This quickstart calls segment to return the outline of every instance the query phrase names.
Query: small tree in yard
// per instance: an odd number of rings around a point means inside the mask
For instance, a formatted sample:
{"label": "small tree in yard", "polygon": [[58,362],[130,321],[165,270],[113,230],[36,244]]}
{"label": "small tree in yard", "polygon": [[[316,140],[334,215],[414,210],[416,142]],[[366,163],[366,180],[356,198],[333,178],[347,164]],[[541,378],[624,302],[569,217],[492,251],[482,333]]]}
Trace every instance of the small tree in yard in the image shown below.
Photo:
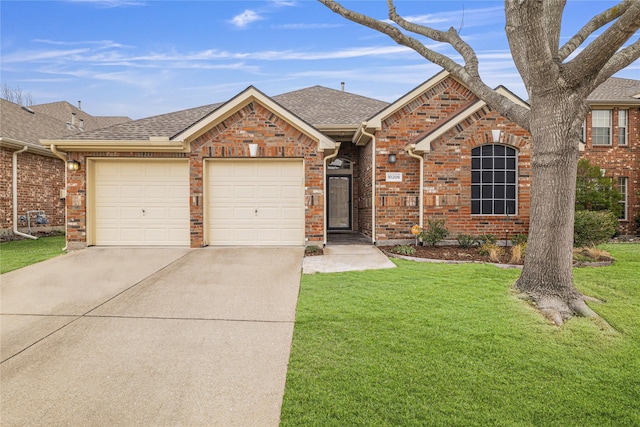
{"label": "small tree in yard", "polygon": [[592,211],[608,211],[612,212],[615,218],[619,217],[622,211],[622,206],[620,202],[622,199],[622,195],[617,189],[612,178],[603,176],[602,171],[598,166],[592,164],[586,159],[581,159],[578,164],[576,187],[576,201],[575,206],[577,211],[585,210]]}
{"label": "small tree in yard", "polygon": [[[495,110],[528,131],[533,137],[532,177],[529,238],[523,271],[515,286],[520,292],[535,301],[542,312],[558,325],[574,315],[596,316],[585,302],[585,297],[573,287],[572,259],[574,211],[580,128],[588,111],[587,96],[608,78],[640,57],[640,40],[635,40],[628,47],[623,47],[640,29],[640,0],[625,0],[595,16],[561,46],[561,26],[566,0],[505,0],[506,34],[513,59],[528,92],[530,109],[518,105],[489,87],[480,77],[476,53],[454,28],[443,31],[409,22],[398,14],[392,0],[387,0],[389,23],[345,8],[334,0],[318,0],[333,11],[350,20],[385,34],[398,43],[410,47],[429,61],[441,66]],[[462,59],[462,64],[431,49],[409,33],[452,46]]]}

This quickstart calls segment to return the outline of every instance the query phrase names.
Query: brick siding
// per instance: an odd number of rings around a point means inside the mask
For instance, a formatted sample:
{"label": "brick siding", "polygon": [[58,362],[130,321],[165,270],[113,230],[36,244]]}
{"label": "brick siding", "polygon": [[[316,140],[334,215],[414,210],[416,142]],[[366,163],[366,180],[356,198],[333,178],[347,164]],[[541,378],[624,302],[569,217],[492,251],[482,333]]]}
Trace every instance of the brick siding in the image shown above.
{"label": "brick siding", "polygon": [[620,233],[625,234],[631,234],[638,233],[634,219],[640,212],[640,195],[640,108],[628,108],[627,136],[627,145],[618,145],[618,113],[620,108],[604,107],[598,107],[594,106],[593,109],[612,110],[611,120],[612,124],[612,140],[611,145],[592,145],[592,128],[591,111],[587,116],[585,122],[585,151],[581,153],[582,157],[589,159],[592,164],[597,165],[605,170],[605,175],[616,179],[626,176],[628,185],[627,192],[627,219],[620,222]]}
{"label": "brick siding", "polygon": [[[64,199],[60,199],[60,191],[64,189],[64,181],[65,165],[63,161],[57,158],[37,154],[27,151],[17,155],[18,174],[17,178],[18,190],[18,218],[33,210],[43,210],[47,218],[47,225],[34,225],[35,217],[31,218],[31,232],[54,228],[59,229],[64,227]],[[0,152],[0,234],[11,233],[13,228],[13,200],[12,193],[13,171],[12,160],[14,150],[10,150],[3,147]],[[26,231],[27,222],[19,222],[18,226],[20,231]]]}

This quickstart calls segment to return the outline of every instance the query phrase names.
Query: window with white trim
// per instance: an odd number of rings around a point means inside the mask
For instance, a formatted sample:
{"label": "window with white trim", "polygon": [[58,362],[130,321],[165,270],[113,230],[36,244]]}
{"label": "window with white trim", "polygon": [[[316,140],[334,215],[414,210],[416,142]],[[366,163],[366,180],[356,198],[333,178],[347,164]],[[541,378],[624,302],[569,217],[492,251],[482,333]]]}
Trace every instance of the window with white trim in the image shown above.
{"label": "window with white trim", "polygon": [[611,145],[611,110],[592,110],[592,145]]}
{"label": "window with white trim", "polygon": [[514,148],[497,144],[490,144],[477,147],[472,150],[471,167],[472,182],[471,189],[471,214],[476,215],[515,215],[517,204],[517,152]]}
{"label": "window with white trim", "polygon": [[618,145],[627,145],[627,132],[628,114],[628,110],[622,110],[622,109],[618,111]]}
{"label": "window with white trim", "polygon": [[619,220],[627,221],[627,196],[628,190],[627,192],[628,177],[618,177],[618,191],[621,193],[622,197],[619,203],[622,205],[622,209]]}

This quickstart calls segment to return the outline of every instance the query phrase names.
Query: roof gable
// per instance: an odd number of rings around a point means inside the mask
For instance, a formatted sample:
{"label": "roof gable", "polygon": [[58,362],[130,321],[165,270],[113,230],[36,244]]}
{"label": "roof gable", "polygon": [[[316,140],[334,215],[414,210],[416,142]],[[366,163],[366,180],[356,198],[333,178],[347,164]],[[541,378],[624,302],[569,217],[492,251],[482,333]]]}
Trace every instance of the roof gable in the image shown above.
{"label": "roof gable", "polygon": [[[418,136],[412,145],[416,144],[414,150],[417,152],[427,152],[431,151],[431,143],[457,125],[461,122],[487,105],[485,101],[479,100],[451,117],[439,126],[428,131]],[[515,103],[527,108],[530,108],[528,104],[503,86],[498,86],[495,91]]]}
{"label": "roof gable", "polygon": [[230,100],[220,106],[198,121],[193,124],[183,131],[170,139],[177,141],[182,141],[189,143],[210,129],[223,121],[247,105],[253,102],[257,102],[306,135],[318,142],[318,149],[322,151],[335,149],[335,142],[319,131],[311,125],[254,87],[250,85],[248,88]]}

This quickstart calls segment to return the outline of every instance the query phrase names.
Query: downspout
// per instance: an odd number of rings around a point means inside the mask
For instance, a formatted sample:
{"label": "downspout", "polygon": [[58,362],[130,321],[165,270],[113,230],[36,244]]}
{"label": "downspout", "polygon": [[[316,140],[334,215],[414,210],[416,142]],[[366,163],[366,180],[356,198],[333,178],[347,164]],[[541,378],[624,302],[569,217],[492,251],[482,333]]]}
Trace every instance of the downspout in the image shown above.
{"label": "downspout", "polygon": [[323,235],[324,239],[323,248],[327,243],[327,229],[328,225],[327,212],[327,196],[328,198],[327,189],[327,168],[329,160],[333,160],[338,155],[341,143],[336,141],[336,146],[334,152],[328,156],[324,158],[323,179],[323,185],[325,189],[324,194],[323,210],[324,210],[323,218],[324,218],[324,227]]}
{"label": "downspout", "polygon": [[419,160],[420,172],[419,176],[420,181],[419,206],[419,225],[421,229],[423,228],[424,206],[424,158],[420,155],[414,153],[415,148],[415,144],[411,144],[405,148],[406,151],[409,156]]}
{"label": "downspout", "polygon": [[[50,148],[53,154],[54,154],[64,162],[65,168],[65,178],[64,182],[65,194],[65,205],[64,222],[65,238],[65,242],[66,243],[66,239],[67,219],[67,202],[66,198],[67,182],[67,177],[66,162],[67,160],[66,153],[59,152],[54,144],[50,144]],[[66,246],[61,250],[65,251],[67,250],[68,244],[64,244]]]}
{"label": "downspout", "polygon": [[376,243],[376,177],[376,139],[375,135],[367,132],[366,130],[367,122],[362,122],[362,134],[371,138],[372,150],[372,191],[372,244],[375,245]]}
{"label": "downspout", "polygon": [[17,155],[24,152],[28,150],[28,146],[24,146],[21,150],[13,151],[12,176],[13,185],[12,188],[13,218],[13,234],[35,240],[38,237],[27,234],[18,231],[18,227],[17,223],[18,217],[18,203],[17,180]]}

